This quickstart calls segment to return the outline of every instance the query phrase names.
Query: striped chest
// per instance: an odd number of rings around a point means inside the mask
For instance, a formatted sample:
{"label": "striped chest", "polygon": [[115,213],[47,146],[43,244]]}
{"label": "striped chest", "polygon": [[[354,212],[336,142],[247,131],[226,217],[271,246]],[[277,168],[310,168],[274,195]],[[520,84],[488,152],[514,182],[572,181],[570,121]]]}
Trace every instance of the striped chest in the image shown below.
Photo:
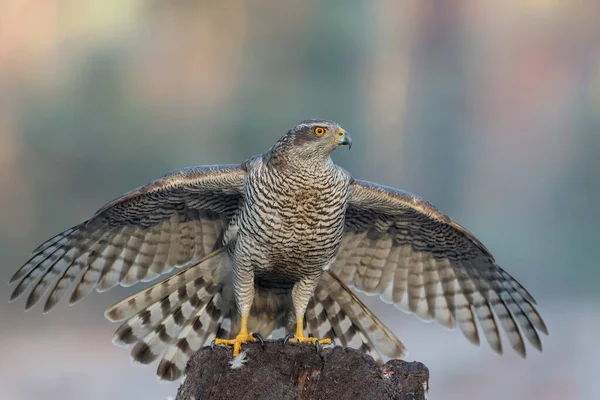
{"label": "striped chest", "polygon": [[257,263],[267,268],[276,268],[279,264],[312,265],[316,268],[323,268],[337,253],[344,227],[344,218],[348,196],[349,179],[343,171],[333,166],[327,165],[320,169],[314,170],[301,170],[286,173],[263,166],[250,172],[247,177],[245,202],[240,214],[238,238],[253,248],[260,250],[261,257],[254,257],[253,264]]}

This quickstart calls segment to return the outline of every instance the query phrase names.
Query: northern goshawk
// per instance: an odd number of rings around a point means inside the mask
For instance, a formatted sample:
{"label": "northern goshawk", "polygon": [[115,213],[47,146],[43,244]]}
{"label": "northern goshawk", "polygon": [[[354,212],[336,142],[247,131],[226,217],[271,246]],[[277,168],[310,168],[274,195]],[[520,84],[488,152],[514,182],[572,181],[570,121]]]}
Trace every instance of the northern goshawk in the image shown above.
{"label": "northern goshawk", "polygon": [[[280,327],[294,333],[292,341],[331,343],[330,338],[345,346],[356,347],[376,357],[400,358],[406,353],[403,345],[356,296],[349,288],[368,294],[378,294],[382,300],[426,320],[435,320],[447,328],[459,327],[470,342],[479,344],[478,319],[482,333],[497,354],[503,351],[498,327],[504,330],[513,349],[524,358],[526,352],[523,336],[539,351],[542,347],[538,332],[548,333],[530,292],[496,264],[490,252],[471,233],[420,198],[406,192],[353,178],[350,174],[333,163],[329,154],[340,145],[351,145],[350,137],[336,122],[307,119],[288,131],[271,149],[238,165],[199,166],[180,169],[110,202],[89,219],[56,236],[35,249],[30,260],[15,273],[10,282],[18,282],[10,300],[15,300],[32,286],[25,308],[30,309],[49,291],[43,310],[48,313],[74,284],[69,303],[75,304],[95,288],[101,293],[118,285],[126,286],[155,279],[181,266],[182,270],[110,307],[105,314],[110,321],[124,321],[112,340],[119,345],[132,346],[132,359],[147,364],[162,356],[157,373],[162,379],[173,380],[180,376],[190,355],[206,343],[233,345],[235,356],[243,343],[267,336]],[[315,337],[304,336],[305,329]]]}

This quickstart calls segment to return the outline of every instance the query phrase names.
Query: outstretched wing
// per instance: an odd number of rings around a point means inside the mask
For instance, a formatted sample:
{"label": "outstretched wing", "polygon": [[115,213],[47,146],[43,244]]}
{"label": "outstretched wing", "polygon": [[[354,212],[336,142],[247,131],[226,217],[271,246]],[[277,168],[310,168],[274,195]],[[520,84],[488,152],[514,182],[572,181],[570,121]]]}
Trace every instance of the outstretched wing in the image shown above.
{"label": "outstretched wing", "polygon": [[515,351],[525,358],[526,352],[523,336],[540,352],[542,347],[538,331],[547,334],[547,328],[535,308],[535,301],[523,286],[497,265],[489,251],[472,234],[428,203],[410,193],[364,181],[357,181],[352,184],[349,204],[346,215],[346,225],[341,248],[331,269],[343,282],[366,294],[379,294],[382,300],[395,305],[403,311],[414,314],[424,320],[435,320],[449,328],[459,327],[470,342],[479,344],[479,335],[475,320],[479,320],[480,327],[490,346],[498,353],[503,353],[498,326],[502,327]]}
{"label": "outstretched wing", "polygon": [[44,312],[50,311],[74,282],[75,287],[69,301],[73,305],[96,287],[98,291],[105,291],[117,285],[128,286],[140,281],[150,281],[178,266],[183,266],[203,257],[215,249],[222,232],[232,217],[239,203],[246,171],[239,165],[220,165],[185,168],[171,173],[110,202],[89,219],[48,240],[34,251],[31,258],[11,277],[11,283],[19,281],[11,296],[11,301],[21,296],[28,288],[34,287],[26,300],[26,309],[33,307],[52,286],[44,307]]}

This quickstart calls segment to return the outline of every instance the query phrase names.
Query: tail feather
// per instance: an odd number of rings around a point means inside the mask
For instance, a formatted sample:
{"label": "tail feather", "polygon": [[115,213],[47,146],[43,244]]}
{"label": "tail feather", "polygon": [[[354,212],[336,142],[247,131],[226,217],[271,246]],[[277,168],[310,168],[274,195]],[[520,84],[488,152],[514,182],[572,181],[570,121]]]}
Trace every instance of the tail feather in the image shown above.
{"label": "tail feather", "polygon": [[172,380],[177,379],[181,374],[189,356],[219,332],[225,315],[231,315],[221,298],[222,286],[220,280],[223,273],[223,266],[228,264],[228,255],[220,248],[189,267],[141,292],[135,294],[109,308],[105,314],[108,319],[114,321],[125,320],[113,337],[113,343],[123,346],[133,345],[131,355],[132,361],[147,365],[165,353],[159,367],[158,374],[161,379]]}
{"label": "tail feather", "polygon": [[310,299],[305,316],[306,323],[306,327],[311,336],[319,338],[332,338],[344,345],[343,336],[339,337],[334,330],[332,324],[329,320],[328,315],[322,303],[317,298],[316,294]]}
{"label": "tail feather", "polygon": [[[131,357],[134,362],[148,364],[160,358],[157,373],[160,379],[172,381],[182,376],[187,362],[194,352],[208,344],[216,337],[228,338],[239,330],[239,319],[236,312],[231,282],[229,258],[225,252],[218,250],[191,266],[143,291],[133,295],[107,310],[106,317],[113,321],[124,321],[113,337],[114,344],[132,346]],[[332,272],[325,272],[310,302],[306,312],[307,331],[318,337],[329,337],[335,339],[339,344],[356,348],[379,360],[383,357],[401,357],[407,354],[402,344],[360,301]],[[268,338],[275,329],[285,327],[293,314],[290,295],[257,292],[249,320],[249,329]]]}
{"label": "tail feather", "polygon": [[225,310],[222,310],[218,307],[223,303],[221,300],[221,294],[219,291],[203,308],[199,309],[195,315],[181,331],[178,336],[176,341],[169,346],[158,366],[157,373],[160,379],[172,381],[181,377],[188,361],[192,354],[203,346],[211,342],[221,330],[221,328],[227,320],[231,321],[231,314]]}
{"label": "tail feather", "polygon": [[[200,309],[201,314],[200,317],[204,316],[205,311],[214,307],[212,303],[215,299],[215,296],[221,296],[217,293],[212,296],[208,295],[201,299],[195,295],[192,299],[185,302],[182,306],[177,308],[176,312],[172,312],[144,336],[140,338],[139,342],[133,347],[131,354],[133,360],[146,364],[155,360],[158,356],[162,354],[167,347],[177,340],[180,333]],[[142,356],[148,350],[153,356],[152,358]]]}
{"label": "tail feather", "polygon": [[[322,295],[326,292],[319,290],[310,301],[306,313],[306,324],[311,336],[322,338],[329,338],[335,340],[336,343],[344,347],[352,347],[372,356],[375,360],[380,360],[380,356],[365,336],[356,326],[344,310],[340,308],[338,303],[334,301],[331,297]],[[318,296],[321,300],[316,300]]]}
{"label": "tail feather", "polygon": [[[324,326],[330,325],[337,339],[344,345],[358,348],[374,356],[378,355],[389,358],[401,358],[406,356],[407,352],[404,346],[386,326],[374,315],[368,309],[344,283],[332,271],[326,271],[321,279],[313,297],[315,303],[321,303],[326,314],[328,322]],[[308,324],[321,324],[322,319]]]}
{"label": "tail feather", "polygon": [[155,284],[144,290],[134,294],[112,306],[105,313],[105,317],[114,322],[122,321],[131,317],[163,298],[170,296],[173,292],[177,292],[181,287],[185,287],[188,282],[193,281],[197,279],[206,280],[211,283],[216,282],[220,269],[218,268],[224,257],[214,257],[219,254],[224,254],[224,248],[220,248],[186,268],[164,280]]}
{"label": "tail feather", "polygon": [[187,321],[192,318],[197,309],[202,308],[220,288],[214,284],[208,284],[203,278],[199,277],[177,290],[166,296],[130,318],[118,328],[113,338],[113,343],[124,346],[130,345],[143,338],[152,332],[162,336],[166,334],[176,337]]}

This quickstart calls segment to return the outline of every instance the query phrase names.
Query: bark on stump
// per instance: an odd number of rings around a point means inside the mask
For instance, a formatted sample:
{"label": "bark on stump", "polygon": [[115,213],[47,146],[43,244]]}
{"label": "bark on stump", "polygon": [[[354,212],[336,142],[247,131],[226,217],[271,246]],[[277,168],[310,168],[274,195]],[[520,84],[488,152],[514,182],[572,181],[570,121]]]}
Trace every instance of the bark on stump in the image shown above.
{"label": "bark on stump", "polygon": [[305,344],[285,344],[280,340],[266,342],[264,348],[258,343],[244,345],[243,349],[246,353],[246,362],[241,368],[231,369],[232,349],[222,347],[205,347],[194,354],[186,367],[186,378],[179,388],[176,400],[193,400],[208,399],[212,400],[259,399],[314,399],[324,400],[369,399],[419,400],[424,399],[428,388],[429,371],[422,363],[391,360],[382,366],[378,366],[371,357],[353,349],[345,349],[341,347],[322,348],[318,353],[313,345]]}

